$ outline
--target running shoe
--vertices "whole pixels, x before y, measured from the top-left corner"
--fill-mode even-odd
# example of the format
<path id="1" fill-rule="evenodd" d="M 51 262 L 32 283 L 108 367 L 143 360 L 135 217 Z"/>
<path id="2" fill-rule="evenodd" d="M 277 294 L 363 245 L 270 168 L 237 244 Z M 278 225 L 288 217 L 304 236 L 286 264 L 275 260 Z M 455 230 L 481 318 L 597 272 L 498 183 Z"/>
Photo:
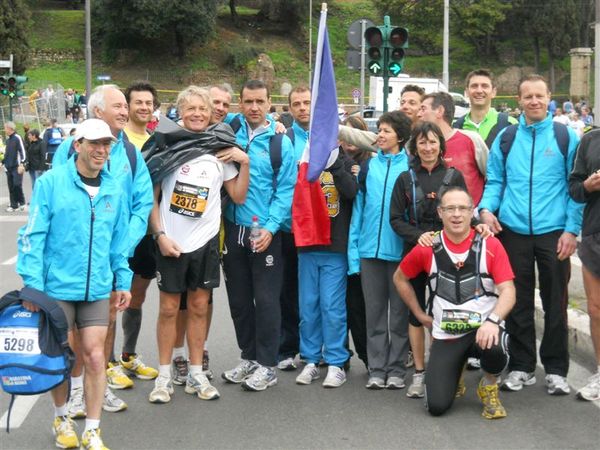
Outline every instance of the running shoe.
<path id="1" fill-rule="evenodd" d="M 394 376 L 392 376 L 387 378 L 386 385 L 385 384 L 386 389 L 395 390 L 397 390 L 405 388 L 406 386 L 404 379 L 400 377 Z"/>
<path id="2" fill-rule="evenodd" d="M 218 399 L 220 395 L 217 389 L 213 386 L 211 384 L 207 377 L 204 373 L 199 373 L 194 375 L 190 372 L 188 376 L 186 381 L 185 392 L 189 394 L 197 394 L 198 397 L 203 400 L 209 400 Z"/>
<path id="3" fill-rule="evenodd" d="M 283 360 L 278 363 L 277 367 L 279 370 L 286 371 L 293 371 L 297 369 L 297 367 L 294 361 L 294 358 L 290 357 Z"/>
<path id="4" fill-rule="evenodd" d="M 477 391 L 478 396 L 482 402 L 483 406 L 482 416 L 487 419 L 497 419 L 506 417 L 507 414 L 505 409 L 500 402 L 498 394 L 499 390 L 497 384 L 489 385 L 483 385 L 483 378 L 479 384 Z"/>
<path id="5" fill-rule="evenodd" d="M 83 386 L 75 388 L 73 388 L 70 393 L 70 396 L 68 404 L 68 414 L 71 419 L 81 419 L 86 417 L 86 411 Z"/>
<path id="6" fill-rule="evenodd" d="M 577 398 L 588 401 L 593 401 L 600 400 L 600 371 L 589 378 L 587 384 L 577 392 Z"/>
<path id="7" fill-rule="evenodd" d="M 210 362 L 208 350 L 204 350 L 203 355 L 202 369 L 204 374 L 208 379 L 208 380 L 212 380 L 214 376 L 212 371 L 209 367 L 209 362 Z"/>
<path id="8" fill-rule="evenodd" d="M 278 381 L 276 373 L 274 369 L 265 366 L 259 365 L 254 372 L 242 382 L 242 388 L 249 391 L 263 391 L 272 386 L 276 385 Z"/>
<path id="9" fill-rule="evenodd" d="M 128 406 L 123 400 L 118 397 L 112 392 L 108 386 L 107 386 L 105 391 L 103 403 L 102 407 L 104 411 L 111 412 L 119 412 L 125 410 Z"/>
<path id="10" fill-rule="evenodd" d="M 186 382 L 189 370 L 188 365 L 188 361 L 184 358 L 179 356 L 172 360 L 172 369 L 171 371 L 173 375 L 173 381 L 172 379 L 173 384 L 180 386 L 186 384 Z"/>
<path id="11" fill-rule="evenodd" d="M 423 398 L 425 389 L 424 381 L 425 373 L 421 372 L 422 373 L 414 373 L 412 377 L 412 382 L 409 387 L 406 394 L 410 398 Z"/>
<path id="12" fill-rule="evenodd" d="M 230 370 L 223 372 L 221 376 L 226 382 L 230 383 L 239 384 L 256 371 L 259 366 L 259 364 L 255 361 L 246 360 L 242 359 L 240 363 L 234 368 Z"/>
<path id="13" fill-rule="evenodd" d="M 565 377 L 555 374 L 547 374 L 545 378 L 545 382 L 547 389 L 548 394 L 553 395 L 568 395 L 570 392 L 570 388 Z"/>
<path id="14" fill-rule="evenodd" d="M 77 435 L 74 430 L 75 424 L 73 420 L 66 416 L 59 416 L 54 419 L 52 430 L 55 437 L 55 443 L 56 447 L 66 449 L 79 447 L 79 441 Z"/>
<path id="15" fill-rule="evenodd" d="M 296 384 L 305 385 L 311 385 L 312 381 L 316 380 L 320 378 L 320 368 L 313 363 L 310 363 L 305 366 L 301 372 L 296 378 Z"/>
<path id="16" fill-rule="evenodd" d="M 481 368 L 480 361 L 478 358 L 469 357 L 467 361 L 467 370 L 478 370 Z"/>
<path id="17" fill-rule="evenodd" d="M 525 386 L 529 386 L 535 384 L 536 382 L 535 374 L 521 371 L 510 371 L 505 381 L 501 384 L 501 389 L 507 391 L 519 391 Z"/>
<path id="18" fill-rule="evenodd" d="M 120 364 L 128 375 L 134 376 L 139 379 L 146 380 L 151 380 L 155 379 L 158 375 L 158 370 L 154 368 L 145 365 L 142 360 L 141 355 L 135 354 L 131 354 L 125 361 L 121 356 L 119 362 Z"/>
<path id="19" fill-rule="evenodd" d="M 16 208 L 12 208 L 10 205 L 9 207 L 7 207 L 5 211 L 8 212 L 14 212 L 18 210 Z"/>
<path id="20" fill-rule="evenodd" d="M 155 386 L 151 392 L 149 396 L 149 401 L 152 403 L 169 403 L 174 392 L 172 378 L 159 375 L 155 380 Z"/>
<path id="21" fill-rule="evenodd" d="M 109 450 L 104 444 L 100 436 L 101 432 L 99 428 L 87 430 L 83 433 L 81 441 L 81 450 Z"/>
<path id="22" fill-rule="evenodd" d="M 342 386 L 346 381 L 346 374 L 343 368 L 338 367 L 330 365 L 328 368 L 328 372 L 326 377 L 322 384 L 323 387 L 328 388 L 336 388 Z"/>
<path id="23" fill-rule="evenodd" d="M 377 390 L 384 389 L 385 387 L 385 382 L 382 378 L 378 377 L 370 377 L 367 382 L 366 387 L 368 389 Z"/>
<path id="24" fill-rule="evenodd" d="M 107 378 L 107 383 L 110 388 L 118 390 L 123 389 L 131 388 L 134 384 L 132 380 L 125 374 L 122 366 L 118 363 L 109 362 L 109 367 L 106 372 Z"/>

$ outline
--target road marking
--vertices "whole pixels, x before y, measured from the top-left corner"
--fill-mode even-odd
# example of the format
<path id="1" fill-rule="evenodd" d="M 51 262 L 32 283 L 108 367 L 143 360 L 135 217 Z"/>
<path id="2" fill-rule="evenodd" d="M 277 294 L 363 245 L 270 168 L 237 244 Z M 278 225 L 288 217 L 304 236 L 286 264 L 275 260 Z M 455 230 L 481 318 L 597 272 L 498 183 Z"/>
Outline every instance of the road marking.
<path id="1" fill-rule="evenodd" d="M 31 395 L 29 396 L 16 396 L 11 413 L 10 422 L 10 428 L 19 428 L 41 395 Z M 5 429 L 8 414 L 7 410 L 0 419 L 0 428 Z"/>
<path id="2" fill-rule="evenodd" d="M 26 223 L 28 219 L 28 215 L 12 215 L 8 216 L 4 215 L 0 217 L 0 222 L 4 222 L 9 223 L 9 222 L 18 223 Z"/>
<path id="3" fill-rule="evenodd" d="M 571 263 L 579 267 L 582 267 L 582 263 L 580 259 L 576 256 L 574 255 L 570 257 L 571 259 Z"/>
<path id="4" fill-rule="evenodd" d="M 1 263 L 1 265 L 13 265 L 17 260 L 17 254 L 9 259 Z"/>

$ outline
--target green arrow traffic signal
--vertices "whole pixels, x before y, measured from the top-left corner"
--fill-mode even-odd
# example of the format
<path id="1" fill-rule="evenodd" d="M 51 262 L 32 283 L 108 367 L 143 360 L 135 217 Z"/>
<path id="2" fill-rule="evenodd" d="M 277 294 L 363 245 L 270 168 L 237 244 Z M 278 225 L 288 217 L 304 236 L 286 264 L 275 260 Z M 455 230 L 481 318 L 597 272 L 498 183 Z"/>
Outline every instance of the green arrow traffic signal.
<path id="1" fill-rule="evenodd" d="M 401 27 L 396 27 L 391 30 L 389 37 L 389 43 L 390 51 L 387 69 L 390 76 L 398 76 L 402 71 L 404 63 L 405 51 L 404 49 L 408 47 L 408 29 Z"/>
<path id="2" fill-rule="evenodd" d="M 376 75 L 376 76 L 380 75 L 382 71 L 382 67 L 379 63 L 378 61 L 369 61 L 368 66 L 369 71 L 374 75 Z"/>
<path id="3" fill-rule="evenodd" d="M 384 65 L 384 52 L 385 36 L 380 27 L 368 27 L 364 34 L 369 60 L 368 66 L 370 73 L 376 76 L 381 76 Z"/>
<path id="4" fill-rule="evenodd" d="M 5 96 L 8 95 L 9 91 L 8 90 L 8 86 L 7 79 L 4 77 L 0 77 L 0 94 Z"/>

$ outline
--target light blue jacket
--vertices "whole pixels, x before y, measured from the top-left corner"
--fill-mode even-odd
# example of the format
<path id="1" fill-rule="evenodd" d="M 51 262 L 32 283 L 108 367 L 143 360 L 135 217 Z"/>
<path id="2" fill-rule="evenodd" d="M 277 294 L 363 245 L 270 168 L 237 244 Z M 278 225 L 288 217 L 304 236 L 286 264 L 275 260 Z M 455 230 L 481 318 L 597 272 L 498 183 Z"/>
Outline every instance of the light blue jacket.
<path id="1" fill-rule="evenodd" d="M 564 157 L 555 139 L 552 118 L 550 114 L 542 121 L 527 126 L 523 114 L 519 121 L 518 129 L 511 149 L 505 161 L 500 146 L 501 138 L 506 129 L 499 133 L 492 146 L 487 167 L 487 181 L 479 209 L 486 209 L 492 212 L 499 210 L 498 219 L 512 231 L 523 235 L 537 235 L 559 230 L 570 232 L 576 235 L 580 232 L 584 205 L 576 202 L 569 196 L 568 175 L 572 170 L 579 139 L 574 130 L 568 127 L 569 143 L 566 168 Z"/>
<path id="2" fill-rule="evenodd" d="M 277 179 L 275 192 L 273 188 L 273 172 L 271 163 L 269 147 L 270 139 L 275 133 L 272 125 L 257 135 L 249 142 L 248 127 L 244 118 L 240 115 L 242 125 L 236 134 L 236 142 L 244 148 L 250 158 L 250 181 L 245 203 L 237 205 L 230 202 L 225 211 L 225 218 L 233 223 L 244 226 L 250 226 L 254 215 L 258 217 L 260 226 L 274 234 L 280 230 L 283 224 L 291 219 L 291 208 L 295 183 L 297 178 L 297 166 L 294 156 L 294 150 L 290 139 L 285 135 L 282 140 L 282 162 Z"/>
<path id="3" fill-rule="evenodd" d="M 119 184 L 107 170 L 101 171 L 101 185 L 98 193 L 92 201 L 76 171 L 75 159 L 71 158 L 68 163 L 50 171 L 37 181 L 31 201 L 28 222 L 18 233 L 18 256 L 16 269 L 23 279 L 25 286 L 37 289 L 56 299 L 70 301 L 93 301 L 109 298 L 113 285 L 113 274 L 116 278 L 116 290 L 130 290 L 132 275 L 127 261 L 128 243 L 127 207 Z"/>
<path id="4" fill-rule="evenodd" d="M 309 131 L 305 130 L 294 121 L 291 128 L 287 130 L 289 131 L 291 129 L 293 133 L 294 141 L 292 142 L 294 151 L 294 160 L 297 166 L 303 155 L 309 135 Z M 291 232 L 292 222 L 291 216 L 282 224 L 281 229 L 286 232 Z"/>
<path id="5" fill-rule="evenodd" d="M 131 176 L 131 168 L 123 142 L 124 133 L 120 131 L 117 143 L 112 144 L 109 162 L 107 164 L 111 173 L 121 185 L 123 193 L 127 193 L 126 197 L 129 214 L 129 257 L 133 256 L 135 248 L 147 231 L 149 215 L 153 205 L 153 191 L 151 179 L 145 162 L 140 152 L 136 149 L 137 162 L 135 175 Z M 64 141 L 57 150 L 52 162 L 53 169 L 66 163 L 73 138 L 71 137 Z"/>
<path id="6" fill-rule="evenodd" d="M 404 241 L 395 233 L 390 224 L 390 204 L 393 188 L 397 179 L 401 173 L 408 170 L 409 159 L 406 152 L 403 148 L 398 154 L 384 154 L 380 149 L 376 157 L 368 160 L 369 167 L 365 182 L 365 187 L 361 186 L 354 202 L 349 236 L 348 251 L 349 274 L 360 272 L 360 258 L 375 258 L 388 261 L 401 261 Z"/>

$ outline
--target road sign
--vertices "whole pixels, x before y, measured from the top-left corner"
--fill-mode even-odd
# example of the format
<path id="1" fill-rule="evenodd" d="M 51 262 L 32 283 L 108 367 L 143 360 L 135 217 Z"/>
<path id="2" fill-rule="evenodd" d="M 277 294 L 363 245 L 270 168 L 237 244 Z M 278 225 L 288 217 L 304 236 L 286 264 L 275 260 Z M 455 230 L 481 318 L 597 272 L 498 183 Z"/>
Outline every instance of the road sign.
<path id="1" fill-rule="evenodd" d="M 9 70 L 12 66 L 12 65 L 10 60 L 0 60 L 0 68 L 9 68 Z"/>
<path id="2" fill-rule="evenodd" d="M 352 91 L 352 97 L 355 98 L 360 98 L 361 94 L 361 91 L 359 89 L 355 88 Z"/>
<path id="3" fill-rule="evenodd" d="M 111 81 L 111 76 L 109 75 L 98 75 L 97 78 L 98 81 Z"/>
<path id="4" fill-rule="evenodd" d="M 355 50 L 347 50 L 346 56 L 346 60 L 347 68 L 351 70 L 360 70 L 361 68 L 361 56 L 359 51 Z"/>
<path id="5" fill-rule="evenodd" d="M 359 19 L 353 22 L 350 26 L 347 33 L 347 39 L 350 46 L 356 50 L 360 50 L 362 42 L 362 34 L 361 21 L 364 20 L 367 22 L 365 28 L 368 28 L 374 26 L 373 22 L 367 19 Z"/>
<path id="6" fill-rule="evenodd" d="M 371 73 L 372 74 L 376 76 L 380 75 L 382 72 L 382 67 L 379 63 L 378 61 L 370 61 L 368 64 L 368 68 Z"/>

